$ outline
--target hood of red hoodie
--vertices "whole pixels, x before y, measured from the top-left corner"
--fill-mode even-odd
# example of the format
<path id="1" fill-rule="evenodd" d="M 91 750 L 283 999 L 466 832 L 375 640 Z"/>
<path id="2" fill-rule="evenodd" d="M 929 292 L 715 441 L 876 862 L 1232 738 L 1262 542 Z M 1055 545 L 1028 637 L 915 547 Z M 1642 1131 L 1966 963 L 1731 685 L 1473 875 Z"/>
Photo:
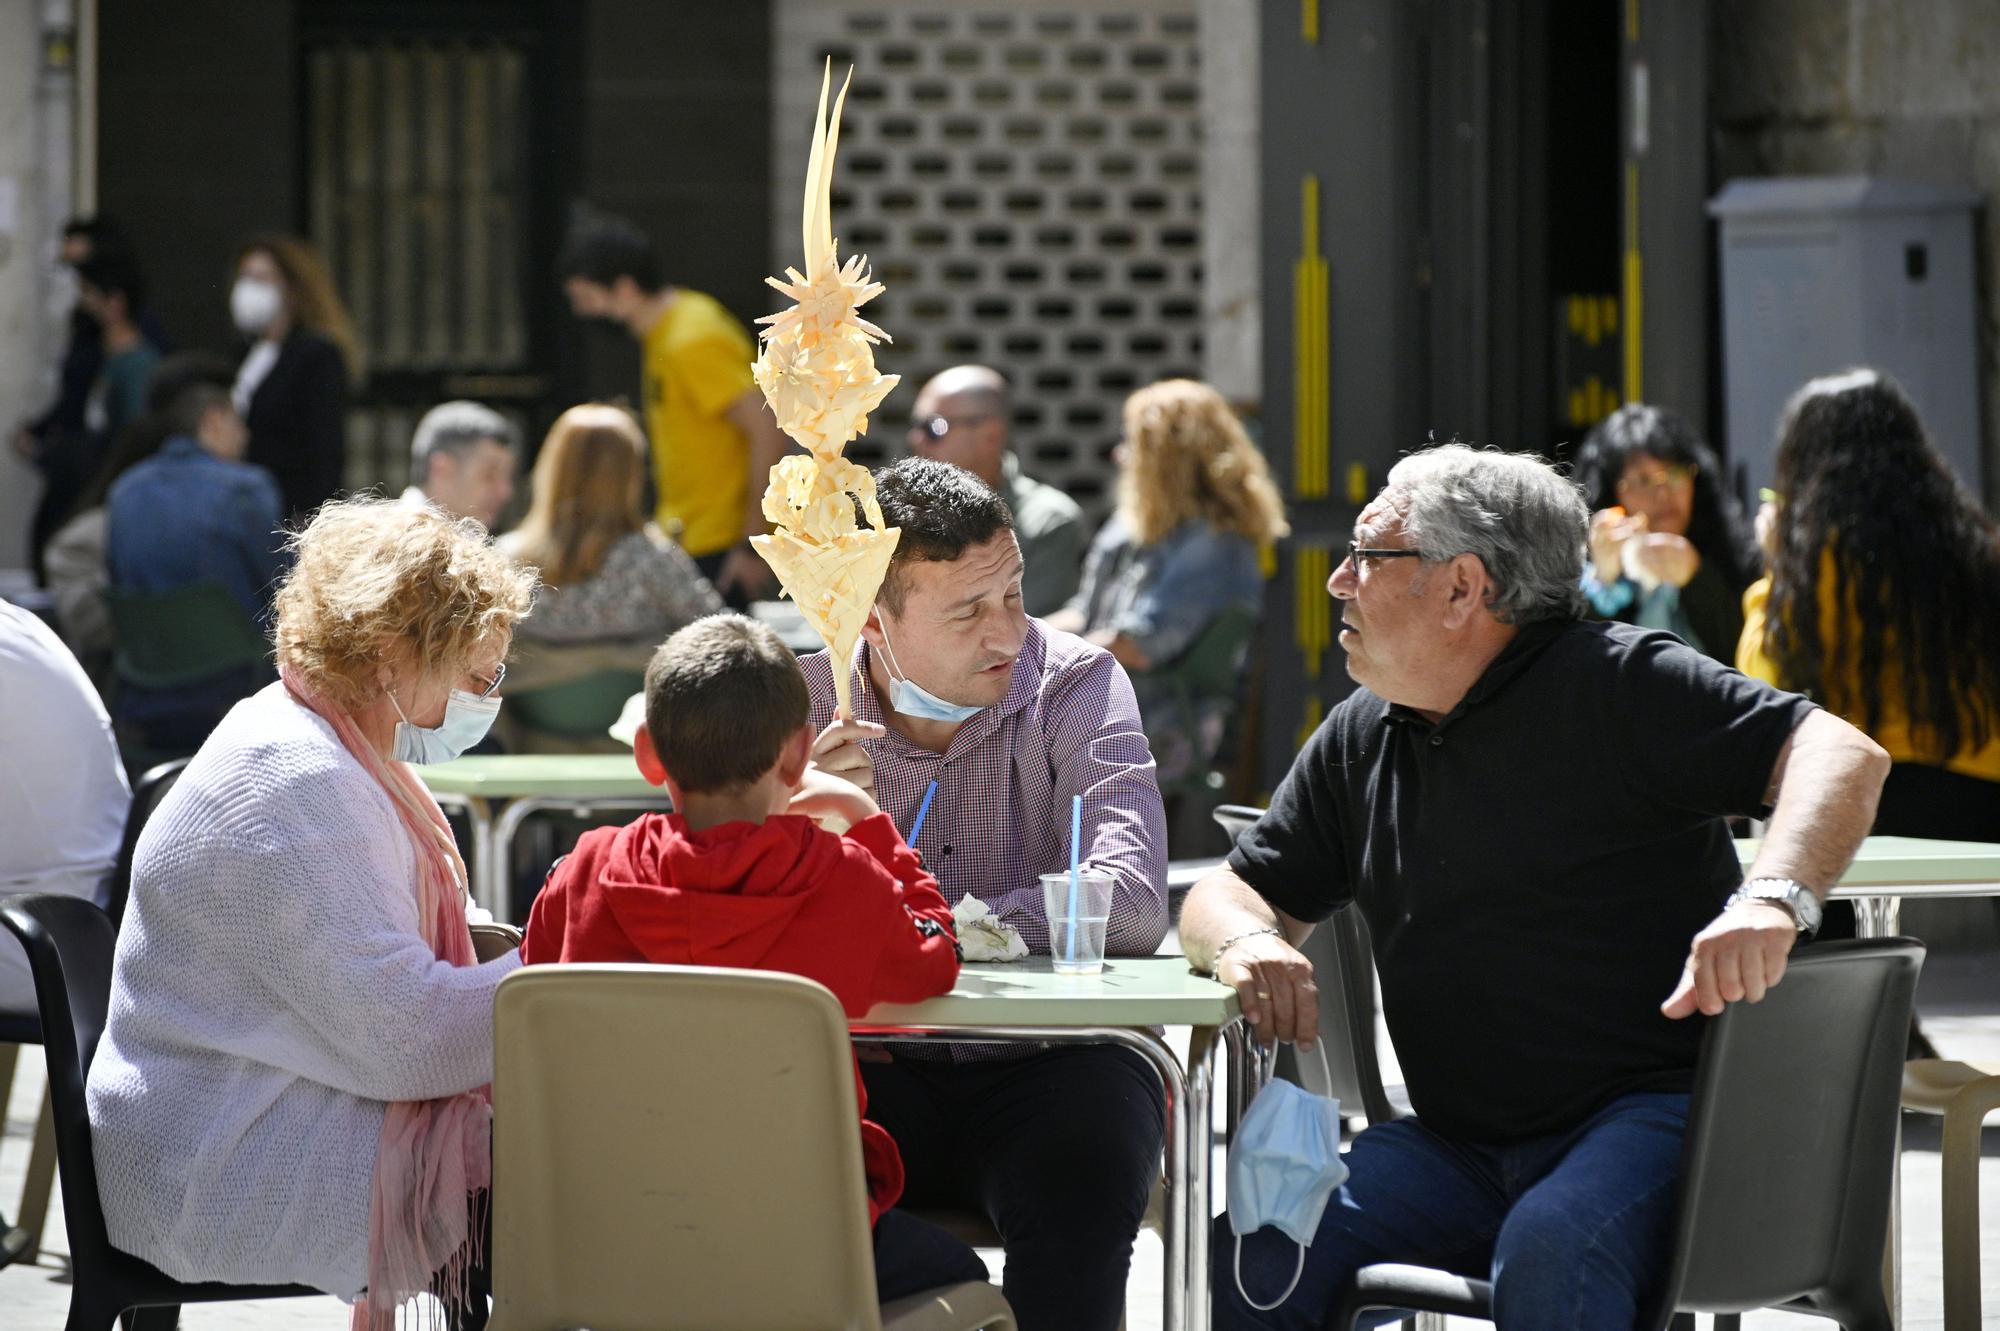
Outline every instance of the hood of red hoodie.
<path id="1" fill-rule="evenodd" d="M 837 839 L 822 832 L 808 817 L 777 815 L 760 824 L 736 821 L 691 834 L 682 815 L 645 815 L 619 831 L 598 870 L 601 899 L 628 937 L 647 939 L 647 954 L 659 962 L 760 968 L 818 885 L 832 880 L 825 862 L 839 856 Z"/>

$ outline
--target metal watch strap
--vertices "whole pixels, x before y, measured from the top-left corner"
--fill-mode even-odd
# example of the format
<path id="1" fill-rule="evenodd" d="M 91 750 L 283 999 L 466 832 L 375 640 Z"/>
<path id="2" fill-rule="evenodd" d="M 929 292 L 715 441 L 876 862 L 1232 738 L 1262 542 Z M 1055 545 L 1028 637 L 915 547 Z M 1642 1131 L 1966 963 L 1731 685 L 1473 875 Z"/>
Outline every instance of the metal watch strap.
<path id="1" fill-rule="evenodd" d="M 1792 916 L 1799 933 L 1808 940 L 1817 935 L 1823 916 L 1819 895 L 1795 879 L 1766 876 L 1746 880 L 1732 893 L 1728 905 L 1743 901 L 1762 901 L 1783 906 Z M 1777 890 L 1765 891 L 1756 890 L 1759 884 L 1768 885 Z M 1801 897 L 1811 904 L 1802 904 Z"/>

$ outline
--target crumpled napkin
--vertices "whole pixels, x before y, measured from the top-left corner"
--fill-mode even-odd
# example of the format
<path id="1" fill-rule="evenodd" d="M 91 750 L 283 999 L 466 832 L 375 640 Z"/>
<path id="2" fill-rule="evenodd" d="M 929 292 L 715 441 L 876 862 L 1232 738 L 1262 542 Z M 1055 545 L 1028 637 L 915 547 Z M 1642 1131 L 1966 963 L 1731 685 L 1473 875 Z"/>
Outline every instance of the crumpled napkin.
<path id="1" fill-rule="evenodd" d="M 988 904 L 969 894 L 959 901 L 953 909 L 954 926 L 964 961 L 1005 962 L 1019 959 L 1028 955 L 1028 947 L 1018 930 L 992 916 Z"/>

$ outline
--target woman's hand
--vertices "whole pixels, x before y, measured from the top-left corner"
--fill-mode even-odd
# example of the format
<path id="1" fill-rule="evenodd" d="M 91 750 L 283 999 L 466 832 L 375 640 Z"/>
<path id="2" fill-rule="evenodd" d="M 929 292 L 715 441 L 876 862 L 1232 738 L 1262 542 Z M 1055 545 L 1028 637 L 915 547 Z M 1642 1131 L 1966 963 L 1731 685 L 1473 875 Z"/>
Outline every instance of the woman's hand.
<path id="1" fill-rule="evenodd" d="M 840 834 L 879 811 L 870 795 L 842 778 L 808 766 L 786 812 L 811 817 L 824 830 Z"/>
<path id="2" fill-rule="evenodd" d="M 1700 567 L 1700 554 L 1685 537 L 1664 533 L 1648 533 L 1635 536 L 1625 554 L 1625 560 L 1637 576 L 1661 584 L 1683 588 L 1693 577 Z"/>
<path id="3" fill-rule="evenodd" d="M 1592 517 L 1589 530 L 1590 557 L 1599 582 L 1607 587 L 1622 575 L 1622 549 L 1626 541 L 1636 534 L 1646 531 L 1646 521 L 1643 515 L 1628 516 L 1622 508 L 1613 507 L 1601 510 Z"/>
<path id="4" fill-rule="evenodd" d="M 1767 499 L 1761 505 L 1755 517 L 1754 524 L 1755 539 L 1768 565 L 1777 555 L 1779 527 L 1777 506 L 1775 502 Z"/>

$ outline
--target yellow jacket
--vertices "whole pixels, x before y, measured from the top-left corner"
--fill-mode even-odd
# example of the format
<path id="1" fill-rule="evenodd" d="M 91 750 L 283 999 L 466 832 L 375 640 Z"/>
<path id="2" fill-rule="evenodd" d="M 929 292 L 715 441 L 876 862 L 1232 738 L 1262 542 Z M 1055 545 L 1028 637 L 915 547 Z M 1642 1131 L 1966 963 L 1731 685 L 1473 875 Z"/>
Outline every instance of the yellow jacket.
<path id="1" fill-rule="evenodd" d="M 1940 765 L 1936 753 L 1918 745 L 1912 735 L 1903 700 L 1902 683 L 1892 641 L 1884 654 L 1890 658 L 1875 685 L 1879 695 L 1879 718 L 1870 736 L 1887 750 L 1895 762 Z M 1736 667 L 1745 674 L 1779 686 L 1777 667 L 1768 653 L 1765 633 L 1771 580 L 1768 575 L 1751 584 L 1743 594 L 1744 628 L 1736 652 Z M 1829 648 L 1841 633 L 1859 633 L 1858 617 L 1851 607 L 1840 604 L 1831 554 L 1823 559 L 1819 581 L 1820 619 L 1823 639 Z M 1963 747 L 1940 764 L 1946 769 L 1970 777 L 2000 782 L 2000 717 L 1989 720 L 1989 740 L 1982 748 Z M 1858 677 L 1847 680 L 1844 696 L 1858 701 L 1863 691 Z M 1863 726 L 1863 716 L 1856 714 L 1843 717 L 1855 726 Z"/>

